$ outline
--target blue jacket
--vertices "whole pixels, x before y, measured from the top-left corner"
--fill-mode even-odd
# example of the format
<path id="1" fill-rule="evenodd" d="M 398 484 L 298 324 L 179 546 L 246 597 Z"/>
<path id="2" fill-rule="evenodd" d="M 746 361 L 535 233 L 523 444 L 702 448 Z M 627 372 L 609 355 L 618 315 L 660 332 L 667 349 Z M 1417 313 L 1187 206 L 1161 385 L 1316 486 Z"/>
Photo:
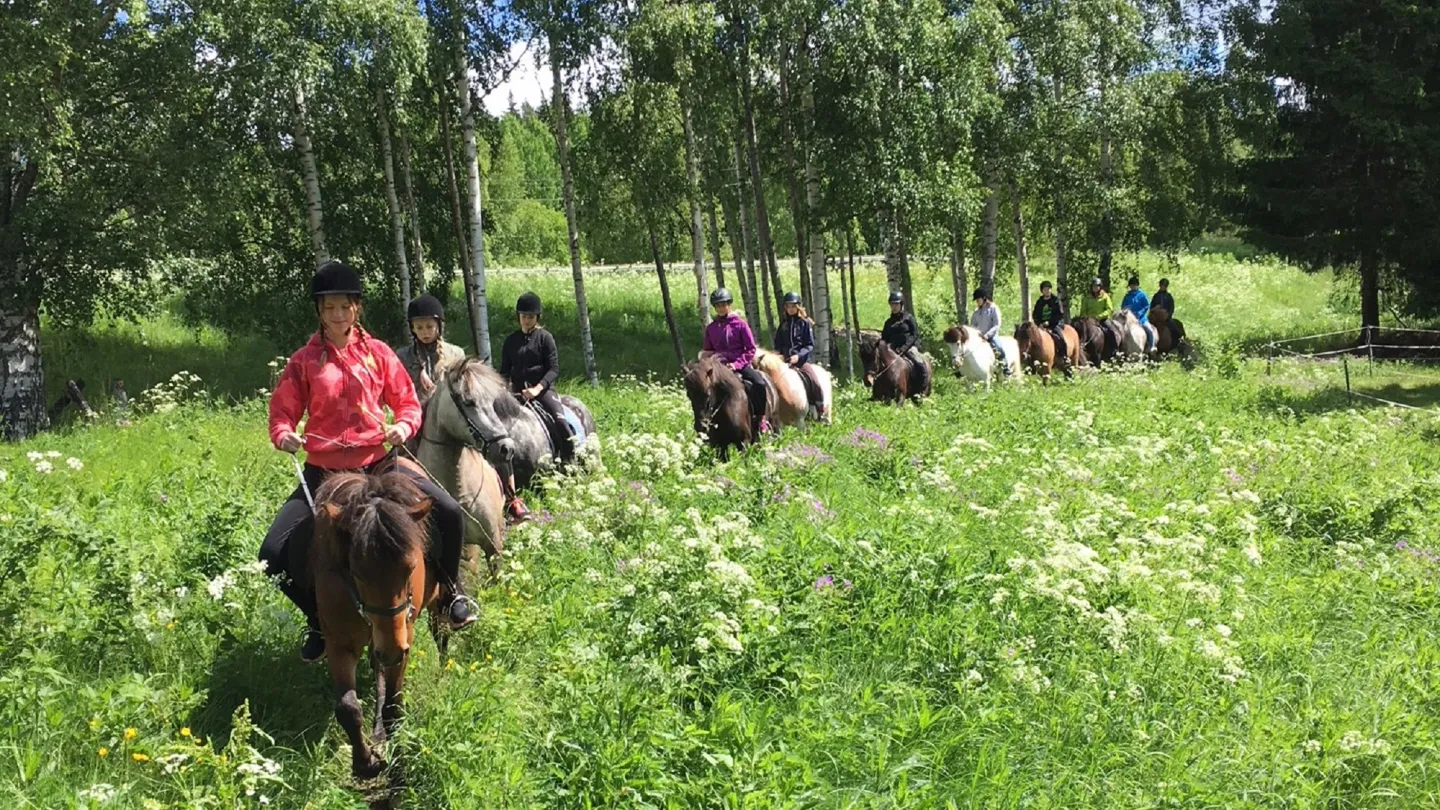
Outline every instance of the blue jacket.
<path id="1" fill-rule="evenodd" d="M 1150 305 L 1146 295 L 1140 288 L 1126 293 L 1122 301 L 1121 308 L 1132 312 L 1137 318 L 1141 324 L 1147 324 Z"/>
<path id="2" fill-rule="evenodd" d="M 798 356 L 799 365 L 809 363 L 814 347 L 813 331 L 809 320 L 798 317 L 787 317 L 782 321 L 775 334 L 773 344 L 775 350 L 787 359 L 793 355 Z"/>

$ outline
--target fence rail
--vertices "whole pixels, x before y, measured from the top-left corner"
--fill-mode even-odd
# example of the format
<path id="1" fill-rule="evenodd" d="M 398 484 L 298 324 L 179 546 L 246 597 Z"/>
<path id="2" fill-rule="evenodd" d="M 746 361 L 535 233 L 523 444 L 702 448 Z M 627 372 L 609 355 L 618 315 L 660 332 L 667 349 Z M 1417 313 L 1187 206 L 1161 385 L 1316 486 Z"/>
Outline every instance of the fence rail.
<path id="1" fill-rule="evenodd" d="M 1360 397 L 1403 409 L 1440 414 L 1440 409 L 1419 407 L 1356 390 L 1352 382 L 1349 361 L 1353 355 L 1367 359 L 1367 376 L 1374 376 L 1375 350 L 1429 351 L 1440 350 L 1440 342 L 1433 344 L 1392 344 L 1375 342 L 1375 336 L 1380 330 L 1376 327 L 1362 327 L 1360 331 L 1365 343 L 1356 346 L 1315 352 L 1301 352 L 1285 347 L 1291 344 L 1353 334 L 1355 330 L 1342 330 L 1267 342 L 1267 375 L 1271 374 L 1276 352 L 1288 359 L 1316 360 L 1341 359 L 1345 391 L 1350 400 Z M 1440 330 L 1396 327 L 1382 331 L 1440 336 Z M 1399 376 L 1432 380 L 1440 384 L 1440 377 L 1431 377 L 1403 372 L 1394 372 Z M 1390 359 L 1382 356 L 1381 360 Z"/>

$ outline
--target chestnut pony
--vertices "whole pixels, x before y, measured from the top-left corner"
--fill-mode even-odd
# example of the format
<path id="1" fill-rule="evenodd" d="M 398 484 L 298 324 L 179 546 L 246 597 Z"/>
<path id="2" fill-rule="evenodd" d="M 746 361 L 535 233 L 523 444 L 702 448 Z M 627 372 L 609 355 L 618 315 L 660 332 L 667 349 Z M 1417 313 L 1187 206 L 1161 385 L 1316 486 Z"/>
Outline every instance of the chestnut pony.
<path id="1" fill-rule="evenodd" d="M 890 401 L 901 406 L 907 399 L 927 397 L 931 393 L 929 383 L 924 390 L 912 390 L 915 386 L 915 365 L 906 357 L 897 353 L 884 340 L 878 340 L 872 345 L 861 344 L 861 353 L 867 380 L 872 386 L 872 401 Z M 927 378 L 931 380 L 929 360 L 922 357 Z"/>
<path id="2" fill-rule="evenodd" d="M 711 355 L 705 354 L 697 361 L 683 367 L 683 382 L 692 407 L 695 431 L 705 436 L 710 445 L 716 448 L 722 460 L 728 460 L 730 446 L 742 449 L 753 443 L 756 439 L 750 415 L 750 408 L 743 382 L 735 371 Z M 773 393 L 767 391 L 767 410 L 773 418 L 774 402 Z"/>
<path id="3" fill-rule="evenodd" d="M 1040 375 L 1044 383 L 1048 384 L 1053 370 L 1057 364 L 1062 367 L 1067 378 L 1072 377 L 1073 368 L 1083 365 L 1084 357 L 1079 336 L 1069 324 L 1062 326 L 1062 333 L 1066 342 L 1066 353 L 1069 365 L 1057 361 L 1055 342 L 1052 336 L 1047 330 L 1032 322 L 1027 321 L 1018 326 L 1014 334 L 1022 360 L 1022 365 Z"/>
<path id="4" fill-rule="evenodd" d="M 351 743 L 352 775 L 365 780 L 377 776 L 386 767 L 362 729 L 363 714 L 356 690 L 356 670 L 363 649 L 370 647 L 370 661 L 377 680 L 373 743 L 385 742 L 400 720 L 402 690 L 417 617 L 426 608 L 436 611 L 437 567 L 426 558 L 428 517 L 433 504 L 416 485 L 410 474 L 393 468 L 380 474 L 338 472 L 328 477 L 315 496 L 316 526 L 308 564 L 314 583 L 321 631 L 327 640 L 327 663 L 337 700 L 334 712 Z M 431 628 L 439 627 L 433 614 Z"/>

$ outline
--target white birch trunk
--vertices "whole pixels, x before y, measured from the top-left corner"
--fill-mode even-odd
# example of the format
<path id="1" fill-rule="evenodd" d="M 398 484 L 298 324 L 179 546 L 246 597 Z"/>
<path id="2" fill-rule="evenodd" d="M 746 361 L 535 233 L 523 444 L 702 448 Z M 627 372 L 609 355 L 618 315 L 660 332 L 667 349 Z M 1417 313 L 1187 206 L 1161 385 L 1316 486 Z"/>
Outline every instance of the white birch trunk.
<path id="1" fill-rule="evenodd" d="M 1028 272 L 1028 256 L 1025 238 L 1023 217 L 1018 187 L 1012 184 L 1011 188 L 1012 196 L 1012 216 L 1017 256 L 1017 265 L 1021 302 L 1021 310 L 1017 318 L 1017 323 L 1028 319 L 1031 312 L 1031 301 Z"/>
<path id="2" fill-rule="evenodd" d="M 550 61 L 553 85 L 553 97 L 552 106 L 555 119 L 557 150 L 562 176 L 563 200 L 568 230 L 570 256 L 586 379 L 593 386 L 598 384 L 598 375 L 580 256 L 579 233 L 568 148 L 567 104 L 563 89 L 562 73 L 555 42 L 552 37 L 550 44 Z"/>
<path id="3" fill-rule="evenodd" d="M 312 246 L 312 255 L 317 268 L 330 260 L 326 245 L 321 189 L 312 143 L 308 129 L 306 101 L 303 87 L 297 82 L 295 87 L 292 111 L 293 125 L 293 141 L 301 162 L 302 180 L 306 197 L 308 228 Z"/>
<path id="4" fill-rule="evenodd" d="M 377 89 L 376 99 L 385 183 L 385 195 L 391 222 L 392 238 L 401 296 L 402 318 L 411 298 L 411 285 L 406 250 L 403 216 L 396 191 L 395 173 L 388 110 L 388 100 L 383 89 Z"/>
<path id="5" fill-rule="evenodd" d="M 699 183 L 696 153 L 696 145 L 691 104 L 687 93 L 682 90 L 680 97 L 682 112 L 682 122 L 685 139 L 685 157 L 687 177 L 687 195 L 690 211 L 690 223 L 692 255 L 697 294 L 697 311 L 702 332 L 710 322 L 708 298 L 709 294 L 704 255 L 704 234 L 699 196 Z"/>
<path id="6" fill-rule="evenodd" d="M 814 356 L 820 364 L 829 366 L 832 316 L 828 284 L 828 274 L 825 259 L 825 244 L 821 221 L 821 182 L 812 140 L 806 151 L 806 200 L 808 219 L 807 227 L 809 243 L 811 313 L 814 321 Z M 814 119 L 813 84 L 806 82 L 803 92 L 803 103 L 807 119 Z"/>
<path id="7" fill-rule="evenodd" d="M 477 356 L 489 363 L 492 359 L 488 320 L 488 309 L 483 244 L 483 223 L 481 191 L 473 106 L 468 79 L 468 63 L 463 43 L 456 42 L 457 71 L 455 78 L 460 113 L 468 196 L 469 242 L 470 266 L 465 269 L 474 297 L 472 322 L 475 334 Z"/>

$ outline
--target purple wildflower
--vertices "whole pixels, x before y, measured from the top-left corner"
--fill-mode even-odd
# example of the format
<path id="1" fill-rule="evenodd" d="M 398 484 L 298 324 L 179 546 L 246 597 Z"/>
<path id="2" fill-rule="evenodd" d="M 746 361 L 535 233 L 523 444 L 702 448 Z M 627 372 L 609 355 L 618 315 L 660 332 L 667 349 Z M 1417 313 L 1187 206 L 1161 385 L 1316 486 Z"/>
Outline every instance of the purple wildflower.
<path id="1" fill-rule="evenodd" d="M 852 588 L 852 582 L 848 579 L 843 579 L 842 584 L 844 589 L 848 590 Z"/>
<path id="2" fill-rule="evenodd" d="M 816 579 L 813 588 L 818 591 L 830 587 L 834 586 L 834 581 L 833 577 L 829 575 L 825 575 Z"/>
<path id="3" fill-rule="evenodd" d="M 1404 540 L 1400 540 L 1395 544 L 1395 548 L 1399 550 L 1404 550 L 1408 548 L 1408 543 Z"/>
<path id="4" fill-rule="evenodd" d="M 774 494 L 771 499 L 772 503 L 781 503 L 789 500 L 793 493 L 793 488 L 791 484 L 786 483 L 783 488 Z"/>
<path id="5" fill-rule="evenodd" d="M 886 435 L 861 427 L 857 427 L 848 438 L 847 442 L 854 447 L 860 447 L 870 445 L 883 449 L 887 448 L 889 440 Z"/>
<path id="6" fill-rule="evenodd" d="M 811 509 L 820 517 L 827 520 L 834 517 L 835 513 L 831 510 L 827 508 L 823 501 L 818 498 L 814 498 L 811 502 Z"/>

